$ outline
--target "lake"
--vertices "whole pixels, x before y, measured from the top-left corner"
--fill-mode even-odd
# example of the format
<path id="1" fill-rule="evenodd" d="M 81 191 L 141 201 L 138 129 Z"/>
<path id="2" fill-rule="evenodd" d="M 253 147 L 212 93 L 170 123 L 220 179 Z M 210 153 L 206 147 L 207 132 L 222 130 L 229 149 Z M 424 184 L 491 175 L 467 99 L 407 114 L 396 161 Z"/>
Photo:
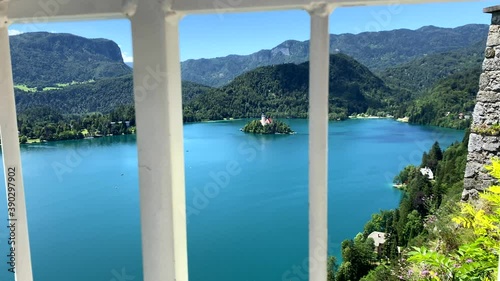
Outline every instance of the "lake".
<path id="1" fill-rule="evenodd" d="M 285 281 L 306 279 L 305 263 L 308 253 L 308 120 L 285 120 L 298 134 L 265 136 L 243 134 L 239 130 L 246 122 L 241 121 L 185 124 L 186 193 L 188 211 L 188 248 L 190 281 Z M 34 279 L 38 281 L 142 281 L 142 271 L 136 138 L 132 136 L 119 136 L 89 140 L 58 142 L 22 146 L 22 152 Z M 401 193 L 392 187 L 392 179 L 406 164 L 419 164 L 422 153 L 437 139 L 443 148 L 463 138 L 463 131 L 424 126 L 416 126 L 385 119 L 333 121 L 329 126 L 329 253 L 339 255 L 341 241 L 355 236 L 372 214 L 382 209 L 394 208 L 398 205 Z M 7 271 L 7 214 L 4 192 L 0 192 L 0 221 L 5 221 L 5 227 L 0 226 L 0 280 L 14 280 L 13 275 Z M 229 178 L 228 184 L 217 193 L 203 193 L 207 185 L 215 182 L 216 175 L 226 170 L 228 163 L 237 164 L 241 172 Z M 2 178 L 1 189 L 5 188 Z"/>

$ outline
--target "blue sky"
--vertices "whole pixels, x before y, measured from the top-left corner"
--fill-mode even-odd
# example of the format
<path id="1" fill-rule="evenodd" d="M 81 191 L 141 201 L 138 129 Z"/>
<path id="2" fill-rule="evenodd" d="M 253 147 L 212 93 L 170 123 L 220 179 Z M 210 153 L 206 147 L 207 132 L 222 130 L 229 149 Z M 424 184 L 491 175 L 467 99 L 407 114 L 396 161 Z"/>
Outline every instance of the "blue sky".
<path id="1" fill-rule="evenodd" d="M 245 55 L 264 49 L 269 49 L 288 39 L 304 41 L 309 39 L 309 15 L 303 11 L 282 11 L 280 12 L 271 12 L 213 15 L 194 15 L 185 17 L 181 22 L 180 29 L 181 59 L 211 58 L 235 54 Z M 490 24 L 491 15 L 482 13 L 482 8 L 498 4 L 498 2 L 490 0 L 486 1 L 411 5 L 399 5 L 341 8 L 335 10 L 330 19 L 330 33 L 336 34 L 397 29 L 401 28 L 416 29 L 426 25 L 432 25 L 442 27 L 454 27 L 472 23 Z M 94 21 L 39 24 L 14 24 L 10 26 L 9 30 L 12 35 L 25 32 L 42 31 L 62 33 L 70 33 L 89 38 L 106 38 L 117 42 L 121 48 L 125 61 L 132 61 L 132 47 L 130 25 L 129 20 L 110 20 L 106 21 Z"/>

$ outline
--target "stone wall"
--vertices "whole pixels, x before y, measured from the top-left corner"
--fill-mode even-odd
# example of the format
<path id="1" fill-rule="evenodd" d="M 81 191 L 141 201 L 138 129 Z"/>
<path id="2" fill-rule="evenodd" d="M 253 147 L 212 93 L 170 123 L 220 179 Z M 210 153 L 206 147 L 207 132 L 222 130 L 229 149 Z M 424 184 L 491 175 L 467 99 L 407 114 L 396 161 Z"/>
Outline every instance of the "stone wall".
<path id="1" fill-rule="evenodd" d="M 494 124 L 500 124 L 500 6 L 495 6 L 484 9 L 484 11 L 492 14 L 492 22 L 490 26 L 483 65 L 483 72 L 480 77 L 479 86 L 479 91 L 477 95 L 476 104 L 473 115 L 472 133 L 470 135 L 468 149 L 468 155 L 464 181 L 464 190 L 462 194 L 462 199 L 466 200 L 477 197 L 479 191 L 483 191 L 491 185 L 494 180 L 483 167 L 491 163 L 491 158 L 500 155 L 500 136 L 490 135 L 483 133 L 474 133 L 479 128 L 487 128 Z"/>

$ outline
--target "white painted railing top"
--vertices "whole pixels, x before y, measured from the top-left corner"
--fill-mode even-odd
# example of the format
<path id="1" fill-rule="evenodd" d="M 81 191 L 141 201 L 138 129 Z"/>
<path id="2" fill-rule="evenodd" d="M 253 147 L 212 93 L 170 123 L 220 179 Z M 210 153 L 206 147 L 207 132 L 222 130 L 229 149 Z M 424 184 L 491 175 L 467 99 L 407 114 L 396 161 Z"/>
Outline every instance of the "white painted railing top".
<path id="1" fill-rule="evenodd" d="M 126 10 L 145 1 L 139 0 L 0 0 L 0 3 L 9 2 L 8 17 L 11 22 L 20 23 L 32 23 L 52 21 L 60 21 L 90 19 L 101 19 L 122 18 L 127 14 Z M 407 4 L 441 2 L 459 2 L 462 0 L 442 0 L 438 1 L 434 0 L 325 0 L 321 1 L 307 0 L 158 0 L 164 3 L 165 7 L 182 14 L 214 13 L 281 10 L 301 9 L 308 10 L 314 3 L 323 2 L 338 7 L 374 5 L 393 4 Z M 2 10 L 0 7 L 0 15 Z"/>

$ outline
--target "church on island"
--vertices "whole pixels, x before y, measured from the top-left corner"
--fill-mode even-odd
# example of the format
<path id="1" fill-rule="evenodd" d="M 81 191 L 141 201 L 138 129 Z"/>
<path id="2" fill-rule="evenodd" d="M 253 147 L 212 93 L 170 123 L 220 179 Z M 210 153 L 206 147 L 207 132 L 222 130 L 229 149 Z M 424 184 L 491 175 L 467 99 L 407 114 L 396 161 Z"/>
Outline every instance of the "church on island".
<path id="1" fill-rule="evenodd" d="M 262 114 L 260 120 L 256 119 L 249 122 L 242 128 L 240 130 L 246 133 L 263 134 L 293 134 L 294 132 L 287 124 L 278 120 L 273 120 L 272 118 L 268 118 L 265 114 Z"/>
<path id="2" fill-rule="evenodd" d="M 261 119 L 260 121 L 262 125 L 262 126 L 266 126 L 267 125 L 272 124 L 273 120 L 271 118 L 267 118 L 264 113 L 261 115 Z"/>

